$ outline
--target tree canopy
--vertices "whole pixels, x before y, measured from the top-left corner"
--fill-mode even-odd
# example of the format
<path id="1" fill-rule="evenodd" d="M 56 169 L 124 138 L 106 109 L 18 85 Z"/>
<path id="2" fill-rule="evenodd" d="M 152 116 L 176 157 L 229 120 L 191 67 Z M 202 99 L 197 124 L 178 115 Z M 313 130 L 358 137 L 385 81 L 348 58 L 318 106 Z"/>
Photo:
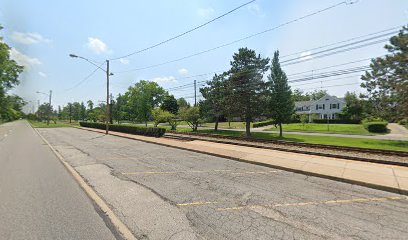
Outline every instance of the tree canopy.
<path id="1" fill-rule="evenodd" d="M 367 90 L 367 94 L 365 97 L 370 101 L 373 112 L 374 115 L 388 120 L 394 120 L 408 117 L 408 25 L 403 27 L 397 35 L 390 38 L 390 42 L 385 47 L 389 53 L 385 56 L 372 59 L 370 66 L 371 70 L 366 72 L 361 78 L 364 82 L 360 85 Z"/>

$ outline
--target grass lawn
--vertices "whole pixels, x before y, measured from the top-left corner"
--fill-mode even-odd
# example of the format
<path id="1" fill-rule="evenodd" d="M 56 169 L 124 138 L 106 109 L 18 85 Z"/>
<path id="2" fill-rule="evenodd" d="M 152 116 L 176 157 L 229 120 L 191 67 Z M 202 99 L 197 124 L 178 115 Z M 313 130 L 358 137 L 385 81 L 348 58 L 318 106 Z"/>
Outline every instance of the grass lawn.
<path id="1" fill-rule="evenodd" d="M 258 139 L 277 140 L 282 140 L 298 142 L 330 145 L 341 146 L 355 147 L 376 149 L 393 150 L 404 151 L 408 152 L 408 141 L 384 140 L 375 139 L 355 138 L 340 137 L 328 136 L 319 136 L 297 135 L 287 135 L 280 139 L 277 134 L 271 133 L 253 132 L 251 136 Z M 205 129 L 207 130 L 198 130 L 198 133 L 204 133 L 217 134 L 231 136 L 244 136 L 245 132 L 231 131 L 226 130 L 214 132 L 214 130 Z"/>
<path id="2" fill-rule="evenodd" d="M 219 123 L 218 127 L 220 128 L 229 129 L 227 128 L 236 129 L 242 128 L 240 129 L 245 129 L 245 122 L 230 122 L 231 126 L 230 127 L 228 122 L 219 122 Z M 202 126 L 205 127 L 212 127 L 212 129 L 215 125 L 215 123 L 203 123 Z M 251 125 L 251 129 L 253 125 L 253 123 L 252 122 Z"/>
<path id="3" fill-rule="evenodd" d="M 290 124 L 283 124 L 283 131 L 307 132 L 324 133 L 350 134 L 367 135 L 375 135 L 371 133 L 370 133 L 364 128 L 362 124 L 329 124 L 329 126 L 326 124 L 312 123 L 308 123 L 304 125 L 300 123 L 292 123 Z M 265 131 L 269 131 L 280 130 L 277 128 L 272 127 L 274 128 L 265 129 Z"/>
<path id="4" fill-rule="evenodd" d="M 66 127 L 79 126 L 79 123 L 77 122 L 72 122 L 70 125 L 69 121 L 57 121 L 56 125 L 53 121 L 50 121 L 49 125 L 48 126 L 46 122 L 33 121 L 29 120 L 29 122 L 33 128 L 53 128 Z"/>

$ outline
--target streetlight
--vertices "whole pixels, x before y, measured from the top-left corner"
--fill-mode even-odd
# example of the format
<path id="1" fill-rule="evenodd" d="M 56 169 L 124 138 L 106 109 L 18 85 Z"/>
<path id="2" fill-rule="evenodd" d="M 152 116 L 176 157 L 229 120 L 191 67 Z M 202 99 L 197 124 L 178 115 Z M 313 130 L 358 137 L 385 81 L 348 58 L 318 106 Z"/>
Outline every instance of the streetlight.
<path id="1" fill-rule="evenodd" d="M 109 77 L 113 75 L 113 73 L 110 73 L 109 70 L 109 60 L 106 60 L 106 70 L 102 68 L 93 62 L 86 58 L 73 54 L 69 54 L 70 57 L 75 58 L 79 58 L 84 60 L 95 66 L 99 69 L 106 73 L 107 88 L 106 103 L 106 134 L 110 133 L 109 132 L 109 123 L 110 115 L 109 95 Z"/>
<path id="2" fill-rule="evenodd" d="M 42 92 L 37 91 L 36 93 L 39 94 L 43 94 L 49 97 L 49 109 L 50 107 L 47 119 L 47 125 L 49 125 L 51 111 L 52 111 L 51 105 L 52 93 L 52 89 L 51 91 L 50 89 L 49 94 Z"/>

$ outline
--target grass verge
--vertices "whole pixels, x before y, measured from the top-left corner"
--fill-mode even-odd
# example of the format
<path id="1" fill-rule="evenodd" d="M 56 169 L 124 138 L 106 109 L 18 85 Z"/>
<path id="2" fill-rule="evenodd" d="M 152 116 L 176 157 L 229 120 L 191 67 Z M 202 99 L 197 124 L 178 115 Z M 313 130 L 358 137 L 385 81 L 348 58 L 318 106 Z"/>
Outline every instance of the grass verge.
<path id="1" fill-rule="evenodd" d="M 283 131 L 304 132 L 324 133 L 345 134 L 368 135 L 372 135 L 374 134 L 368 132 L 364 127 L 362 124 L 329 124 L 309 123 L 302 125 L 304 124 L 298 123 L 294 123 L 290 124 L 283 124 Z M 268 128 L 270 129 L 265 129 L 265 131 L 274 131 L 279 130 L 276 128 Z"/>
<path id="2" fill-rule="evenodd" d="M 297 142 L 305 143 L 318 144 L 332 145 L 337 146 L 356 147 L 372 149 L 394 150 L 408 152 L 408 141 L 388 140 L 373 139 L 359 138 L 352 138 L 332 136 L 320 136 L 298 135 L 288 135 L 286 138 L 285 136 L 281 138 L 276 134 L 272 133 L 252 132 L 252 137 L 257 139 L 276 140 L 281 140 Z M 198 133 L 203 133 L 216 134 L 228 136 L 235 136 L 240 137 L 244 136 L 244 132 L 233 131 L 223 130 L 215 132 L 214 130 L 207 130 L 198 130 Z M 176 130 L 182 132 L 192 131 L 188 129 L 180 129 Z"/>
<path id="3" fill-rule="evenodd" d="M 48 126 L 46 122 L 33 121 L 29 120 L 30 125 L 34 128 L 53 128 L 66 127 L 70 127 L 75 126 L 75 124 L 71 124 L 68 122 L 62 122 L 58 121 L 55 123 L 51 121 L 50 122 Z"/>

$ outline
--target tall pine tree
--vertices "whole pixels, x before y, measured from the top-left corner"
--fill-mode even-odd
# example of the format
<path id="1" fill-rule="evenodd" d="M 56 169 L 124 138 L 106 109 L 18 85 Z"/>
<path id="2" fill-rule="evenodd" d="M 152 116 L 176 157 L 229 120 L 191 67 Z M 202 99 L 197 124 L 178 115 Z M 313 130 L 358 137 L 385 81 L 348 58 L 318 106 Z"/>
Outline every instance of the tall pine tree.
<path id="1" fill-rule="evenodd" d="M 295 107 L 290 86 L 288 85 L 288 81 L 287 77 L 285 73 L 282 69 L 279 62 L 279 51 L 276 51 L 272 60 L 271 69 L 271 73 L 268 77 L 268 82 L 270 94 L 269 103 L 269 111 L 270 115 L 275 122 L 275 124 L 279 126 L 280 132 L 280 137 L 282 137 L 282 123 L 287 123 L 290 121 L 291 117 L 294 112 L 294 107 Z"/>
<path id="2" fill-rule="evenodd" d="M 263 80 L 263 75 L 268 69 L 269 58 L 263 58 L 259 55 L 257 55 L 255 51 L 247 48 L 240 48 L 238 52 L 233 55 L 233 61 L 230 62 L 231 68 L 229 71 L 229 78 L 226 84 L 228 94 L 227 95 L 227 102 L 234 104 L 234 109 L 239 109 L 239 114 L 244 120 L 246 124 L 246 136 L 250 136 L 250 125 L 254 118 L 259 116 L 262 111 L 263 107 L 261 103 L 262 101 L 262 97 L 265 87 L 265 83 Z"/>
<path id="3" fill-rule="evenodd" d="M 364 82 L 360 85 L 368 91 L 366 96 L 371 104 L 372 112 L 375 116 L 381 117 L 391 121 L 404 118 L 408 118 L 408 24 L 400 31 L 398 35 L 391 37 L 390 43 L 385 46 L 389 53 L 384 57 L 373 59 L 370 65 L 371 70 L 366 72 L 361 78 Z"/>

